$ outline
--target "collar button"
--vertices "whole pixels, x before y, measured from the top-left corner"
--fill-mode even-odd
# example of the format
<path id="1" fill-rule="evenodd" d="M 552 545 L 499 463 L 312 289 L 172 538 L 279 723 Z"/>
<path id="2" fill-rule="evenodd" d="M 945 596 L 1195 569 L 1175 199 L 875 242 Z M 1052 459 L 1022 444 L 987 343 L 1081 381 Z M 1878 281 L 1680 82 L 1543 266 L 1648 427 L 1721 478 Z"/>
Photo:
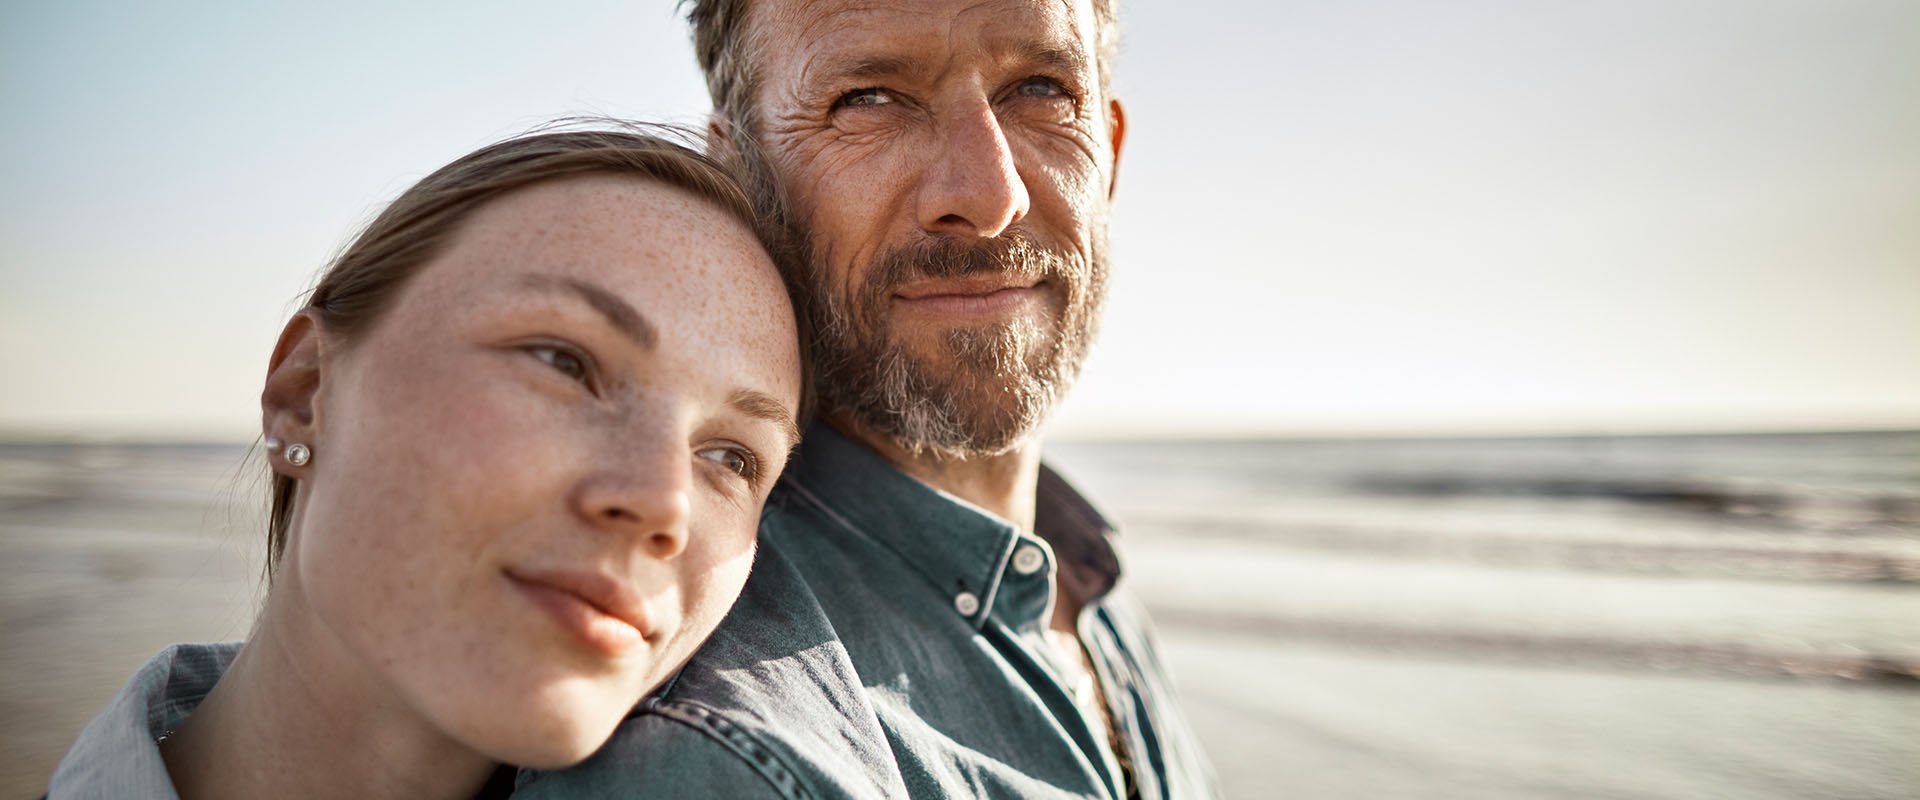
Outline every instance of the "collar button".
<path id="1" fill-rule="evenodd" d="M 1046 560 L 1044 554 L 1038 546 L 1030 544 L 1024 544 L 1017 549 L 1013 555 L 1012 564 L 1014 571 L 1021 575 L 1032 575 L 1045 566 Z"/>

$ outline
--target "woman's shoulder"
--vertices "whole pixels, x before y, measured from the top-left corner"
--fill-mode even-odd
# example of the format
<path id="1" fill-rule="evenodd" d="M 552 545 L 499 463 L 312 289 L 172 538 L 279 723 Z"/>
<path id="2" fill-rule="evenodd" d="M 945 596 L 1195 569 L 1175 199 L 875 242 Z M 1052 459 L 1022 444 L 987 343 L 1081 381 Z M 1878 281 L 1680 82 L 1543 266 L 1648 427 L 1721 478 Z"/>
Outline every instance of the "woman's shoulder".
<path id="1" fill-rule="evenodd" d="M 169 645 L 143 664 L 105 709 L 86 726 L 55 770 L 49 785 L 49 798 L 86 797 L 175 798 L 156 741 L 179 726 L 198 706 L 239 653 L 241 642 L 219 643 L 188 643 Z"/>

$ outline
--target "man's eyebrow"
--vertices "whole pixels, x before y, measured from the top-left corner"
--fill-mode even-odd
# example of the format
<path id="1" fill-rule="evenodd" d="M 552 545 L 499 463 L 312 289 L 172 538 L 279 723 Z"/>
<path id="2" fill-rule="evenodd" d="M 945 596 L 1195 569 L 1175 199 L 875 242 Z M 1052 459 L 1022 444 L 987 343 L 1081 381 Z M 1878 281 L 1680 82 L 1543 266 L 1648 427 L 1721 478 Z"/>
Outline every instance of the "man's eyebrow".
<path id="1" fill-rule="evenodd" d="M 841 59 L 830 60 L 822 72 L 829 79 L 849 80 L 880 78 L 913 73 L 927 68 L 918 57 L 909 55 L 862 55 Z M 1084 71 L 1091 63 L 1085 50 L 1074 44 L 1059 43 L 1027 48 L 1021 47 L 1006 48 L 1010 53 L 1021 52 L 1018 59 L 1065 74 L 1077 74 Z"/>
<path id="2" fill-rule="evenodd" d="M 1078 74 L 1084 71 L 1091 63 L 1086 51 L 1076 45 L 1054 45 L 1037 48 L 1027 56 L 1031 61 L 1066 74 Z"/>
<path id="3" fill-rule="evenodd" d="M 557 290 L 574 294 L 599 312 L 612 326 L 644 349 L 651 350 L 657 346 L 659 335 L 655 326 L 630 304 L 613 293 L 595 284 L 575 278 L 536 274 L 528 274 L 523 277 L 522 284 L 528 287 L 551 291 Z"/>
<path id="4" fill-rule="evenodd" d="M 737 389 L 728 399 L 728 406 L 749 417 L 774 422 L 786 437 L 790 450 L 800 441 L 800 432 L 792 415 L 783 404 L 764 393 L 748 389 Z"/>
<path id="5" fill-rule="evenodd" d="M 866 79 L 893 76 L 912 72 L 917 68 L 914 58 L 902 56 L 867 55 L 829 61 L 822 73 L 830 80 Z"/>

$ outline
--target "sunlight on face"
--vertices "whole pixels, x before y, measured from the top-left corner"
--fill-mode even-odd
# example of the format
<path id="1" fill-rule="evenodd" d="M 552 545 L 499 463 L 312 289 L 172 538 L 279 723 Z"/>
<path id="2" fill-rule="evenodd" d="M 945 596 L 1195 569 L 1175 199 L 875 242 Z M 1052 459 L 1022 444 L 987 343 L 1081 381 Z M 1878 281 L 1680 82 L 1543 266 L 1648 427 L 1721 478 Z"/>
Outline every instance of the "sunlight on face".
<path id="1" fill-rule="evenodd" d="M 754 100 L 768 169 L 776 173 L 808 251 L 809 278 L 817 295 L 806 310 L 820 334 L 816 355 L 822 406 L 912 449 L 959 456 L 1003 452 L 1032 436 L 1077 374 L 1095 330 L 1106 282 L 1108 200 L 1123 131 L 1118 105 L 1102 92 L 1094 15 L 1089 2 L 1039 3 L 1028 0 L 952 0 L 876 5 L 848 0 L 790 0 L 754 17 L 759 72 L 766 77 Z"/>
<path id="2" fill-rule="evenodd" d="M 791 308 L 774 268 L 749 230 L 722 211 L 676 189 L 631 178 L 591 177 L 552 182 L 514 192 L 478 210 L 360 341 L 326 355 L 314 414 L 315 450 L 277 591 L 288 591 L 399 699 L 456 740 L 496 760 L 528 766 L 559 766 L 584 758 L 606 738 L 632 705 L 685 661 L 730 607 L 748 574 L 760 508 L 792 445 L 800 378 Z"/>

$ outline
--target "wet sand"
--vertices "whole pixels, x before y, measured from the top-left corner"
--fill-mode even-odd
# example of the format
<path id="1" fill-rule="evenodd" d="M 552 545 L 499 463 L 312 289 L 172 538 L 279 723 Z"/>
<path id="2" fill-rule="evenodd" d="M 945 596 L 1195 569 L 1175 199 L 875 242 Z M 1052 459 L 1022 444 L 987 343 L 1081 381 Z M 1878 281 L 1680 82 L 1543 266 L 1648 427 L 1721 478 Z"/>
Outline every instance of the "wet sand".
<path id="1" fill-rule="evenodd" d="M 1920 538 L 1908 523 L 1822 508 L 1828 523 L 1524 498 L 1489 500 L 1275 491 L 1221 479 L 1250 471 L 1214 456 L 1180 466 L 1177 455 L 1068 448 L 1056 454 L 1126 527 L 1129 581 L 1159 621 L 1165 654 L 1230 797 L 1523 798 L 1890 798 L 1920 796 Z M 151 653 L 170 643 L 244 637 L 260 587 L 262 486 L 237 447 L 0 446 L 0 719 L 0 797 L 35 797 L 75 735 Z M 1909 473 L 1899 473 L 1890 507 L 1906 515 Z M 1168 481 L 1169 464 L 1198 477 L 1183 486 Z"/>
<path id="2" fill-rule="evenodd" d="M 47 777 L 81 728 L 103 708 L 140 664 L 168 643 L 243 638 L 250 624 L 263 546 L 249 515 L 226 508 L 240 449 L 104 448 L 34 450 L 14 447 L 0 459 L 0 716 L 10 721 L 0 732 L 0 797 L 29 797 L 45 791 Z"/>

